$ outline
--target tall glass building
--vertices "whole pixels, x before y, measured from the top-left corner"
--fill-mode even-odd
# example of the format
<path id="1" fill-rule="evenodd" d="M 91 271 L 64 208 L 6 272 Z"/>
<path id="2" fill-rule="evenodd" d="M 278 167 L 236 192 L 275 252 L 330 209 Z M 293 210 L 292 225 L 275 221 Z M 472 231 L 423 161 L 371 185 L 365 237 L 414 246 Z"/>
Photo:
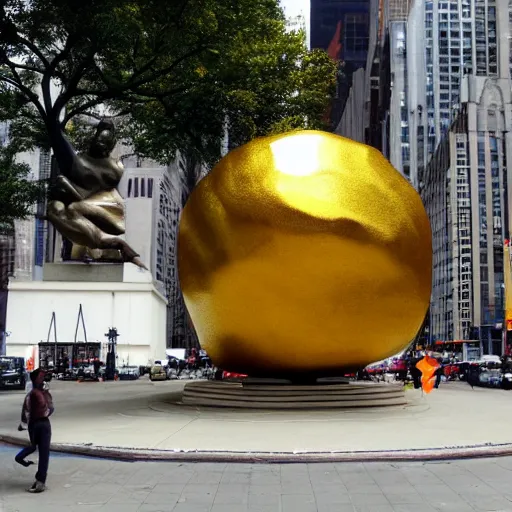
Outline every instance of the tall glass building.
<path id="1" fill-rule="evenodd" d="M 342 116 L 352 82 L 352 75 L 358 69 L 366 66 L 369 38 L 369 0 L 311 0 L 310 40 L 312 49 L 317 48 L 326 50 L 330 56 L 340 62 L 336 97 L 331 109 L 330 116 L 333 127 L 337 126 Z"/>
<path id="2" fill-rule="evenodd" d="M 408 102 L 407 61 L 407 21 L 411 0 L 370 0 L 370 22 L 368 55 L 366 69 L 357 71 L 353 76 L 353 83 L 342 118 L 336 129 L 336 133 L 370 145 L 380 150 L 405 177 L 410 179 L 410 140 Z"/>
<path id="3" fill-rule="evenodd" d="M 498 69 L 496 0 L 416 0 L 413 4 L 408 22 L 408 77 L 411 94 L 409 100 L 410 128 L 415 130 L 411 135 L 411 174 L 414 184 L 420 185 L 425 167 L 443 137 L 447 132 L 461 105 L 460 91 L 463 77 L 469 75 L 497 77 Z"/>

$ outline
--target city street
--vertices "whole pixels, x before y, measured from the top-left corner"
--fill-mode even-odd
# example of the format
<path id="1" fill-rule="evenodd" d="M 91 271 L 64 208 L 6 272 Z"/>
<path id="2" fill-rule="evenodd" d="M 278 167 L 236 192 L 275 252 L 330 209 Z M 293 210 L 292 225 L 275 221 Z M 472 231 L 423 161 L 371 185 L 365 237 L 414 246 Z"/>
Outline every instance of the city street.
<path id="1" fill-rule="evenodd" d="M 188 407 L 179 403 L 184 381 L 152 382 L 143 377 L 138 381 L 96 383 L 52 382 L 51 387 L 56 409 L 52 419 L 53 441 L 63 447 L 94 448 L 111 448 L 132 453 L 138 450 L 166 460 L 179 454 L 189 457 L 191 453 L 224 454 L 279 454 L 295 457 L 306 454 L 359 454 L 363 452 L 370 455 L 377 451 L 401 452 L 409 450 L 452 449 L 456 447 L 507 445 L 510 449 L 512 442 L 512 393 L 498 389 L 472 388 L 465 383 L 449 382 L 427 396 L 415 390 L 407 391 L 408 405 L 404 407 L 375 408 L 360 410 L 313 410 L 275 411 Z M 17 431 L 23 392 L 1 392 L 0 397 L 0 435 L 26 441 L 27 433 Z"/>
<path id="2" fill-rule="evenodd" d="M 21 468 L 13 462 L 15 448 L 0 446 L 0 512 L 64 512 L 87 511 L 126 512 L 385 512 L 489 512 L 493 511 L 512 512 L 512 458 L 505 458 L 429 463 L 371 463 L 267 465 L 249 464 L 141 462 L 131 463 L 57 455 L 51 458 L 47 493 L 35 496 L 24 491 L 32 482 L 33 470 Z"/>

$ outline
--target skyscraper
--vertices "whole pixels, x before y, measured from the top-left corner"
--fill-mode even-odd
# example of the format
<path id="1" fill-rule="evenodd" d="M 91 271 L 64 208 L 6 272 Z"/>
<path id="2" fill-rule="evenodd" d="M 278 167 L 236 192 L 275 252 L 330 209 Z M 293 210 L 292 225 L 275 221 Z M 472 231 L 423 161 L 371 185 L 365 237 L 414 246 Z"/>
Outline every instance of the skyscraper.
<path id="1" fill-rule="evenodd" d="M 430 331 L 432 340 L 478 339 L 483 353 L 501 354 L 503 350 L 502 333 L 504 302 L 504 240 L 510 238 L 512 183 L 510 164 L 512 153 L 510 126 L 512 119 L 512 106 L 510 72 L 509 18 L 512 6 L 493 0 L 457 0 L 432 2 L 418 1 L 414 4 L 413 23 L 424 23 L 423 32 L 420 25 L 409 26 L 409 34 L 415 47 L 411 60 L 421 77 L 409 72 L 410 81 L 416 80 L 414 102 L 410 103 L 413 123 L 428 130 L 424 141 L 411 136 L 411 145 L 428 160 L 423 173 L 421 162 L 417 158 L 418 184 L 431 221 L 433 236 L 434 260 Z"/>
<path id="2" fill-rule="evenodd" d="M 411 0 L 370 0 L 370 24 L 368 58 L 365 71 L 359 70 L 353 76 L 353 82 L 348 101 L 336 133 L 368 144 L 380 150 L 405 177 L 410 178 L 410 153 L 407 96 L 407 50 L 406 46 L 407 20 Z"/>
<path id="3" fill-rule="evenodd" d="M 312 49 L 317 48 L 326 50 L 330 56 L 340 62 L 340 70 L 338 75 L 337 94 L 331 109 L 330 116 L 333 127 L 337 126 L 341 118 L 352 82 L 352 74 L 358 69 L 366 65 L 369 37 L 369 0 L 311 0 L 311 25 L 310 36 Z"/>
<path id="4" fill-rule="evenodd" d="M 424 168 L 456 116 L 461 104 L 460 94 L 462 78 L 467 75 L 497 77 L 498 67 L 496 0 L 415 0 L 409 17 L 407 42 L 408 54 L 409 106 L 410 117 L 409 122 L 411 133 L 411 178 L 417 186 L 421 183 Z"/>

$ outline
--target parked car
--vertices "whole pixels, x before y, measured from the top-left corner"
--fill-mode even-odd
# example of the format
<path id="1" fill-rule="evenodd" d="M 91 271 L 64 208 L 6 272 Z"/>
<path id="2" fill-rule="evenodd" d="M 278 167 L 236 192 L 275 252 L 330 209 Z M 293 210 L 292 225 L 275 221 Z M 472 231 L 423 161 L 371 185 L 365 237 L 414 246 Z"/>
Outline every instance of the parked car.
<path id="1" fill-rule="evenodd" d="M 224 371 L 222 375 L 222 379 L 244 379 L 248 377 L 246 376 L 248 375 L 231 372 Z"/>
<path id="2" fill-rule="evenodd" d="M 164 381 L 168 379 L 168 375 L 166 367 L 164 366 L 159 362 L 161 364 L 155 364 L 151 367 L 150 374 L 150 380 L 153 381 Z"/>
<path id="3" fill-rule="evenodd" d="M 0 359 L 0 389 L 17 389 L 24 390 L 28 379 L 28 375 L 25 368 L 25 360 L 21 357 L 12 357 L 2 356 Z"/>
<path id="4" fill-rule="evenodd" d="M 502 365 L 500 358 L 496 356 L 485 356 L 479 361 L 473 362 L 470 364 L 467 381 L 472 386 L 495 387 L 500 387 L 502 384 L 502 380 L 503 376 L 501 367 Z"/>
<path id="5" fill-rule="evenodd" d="M 85 381 L 97 381 L 100 376 L 95 374 L 94 366 L 91 364 L 82 364 L 77 366 L 75 370 L 75 376 L 76 380 Z"/>
<path id="6" fill-rule="evenodd" d="M 140 375 L 139 368 L 136 366 L 126 366 L 119 368 L 119 380 L 135 380 L 139 379 Z"/>

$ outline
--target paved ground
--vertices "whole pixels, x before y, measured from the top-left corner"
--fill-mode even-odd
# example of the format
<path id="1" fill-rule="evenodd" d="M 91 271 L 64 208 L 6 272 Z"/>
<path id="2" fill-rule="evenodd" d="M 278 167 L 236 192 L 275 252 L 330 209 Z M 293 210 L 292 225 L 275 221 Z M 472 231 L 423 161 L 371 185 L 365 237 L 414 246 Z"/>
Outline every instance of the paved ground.
<path id="1" fill-rule="evenodd" d="M 0 512 L 58 512 L 91 511 L 122 512 L 398 512 L 488 512 L 493 511 L 512 512 L 512 458 L 483 459 L 446 463 L 370 463 L 274 465 L 220 464 L 128 463 L 63 456 L 52 457 L 47 492 L 41 495 L 29 495 L 24 489 L 31 484 L 32 471 L 13 464 L 14 449 L 0 446 Z"/>
<path id="2" fill-rule="evenodd" d="M 143 448 L 163 451 L 270 452 L 300 453 L 307 452 L 341 452 L 416 449 L 475 445 L 512 443 L 512 392 L 479 388 L 471 389 L 466 383 L 448 383 L 426 396 L 417 391 L 407 392 L 411 403 L 406 407 L 348 411 L 250 411 L 185 407 L 177 404 L 183 382 L 151 383 L 145 379 L 133 382 L 89 383 L 51 382 L 56 409 L 53 419 L 53 442 L 127 448 Z M 21 435 L 16 431 L 23 396 L 23 392 L 0 392 L 0 434 Z"/>

